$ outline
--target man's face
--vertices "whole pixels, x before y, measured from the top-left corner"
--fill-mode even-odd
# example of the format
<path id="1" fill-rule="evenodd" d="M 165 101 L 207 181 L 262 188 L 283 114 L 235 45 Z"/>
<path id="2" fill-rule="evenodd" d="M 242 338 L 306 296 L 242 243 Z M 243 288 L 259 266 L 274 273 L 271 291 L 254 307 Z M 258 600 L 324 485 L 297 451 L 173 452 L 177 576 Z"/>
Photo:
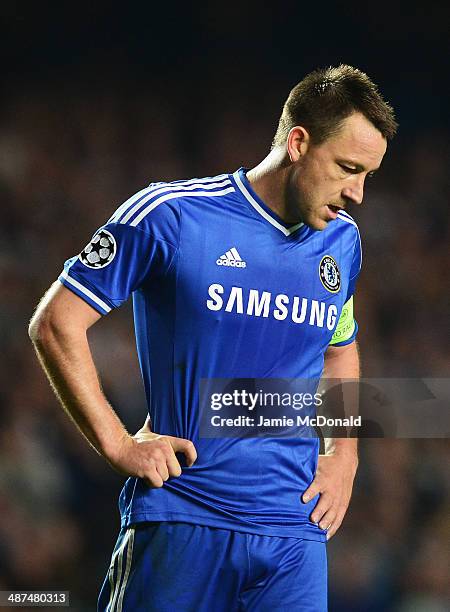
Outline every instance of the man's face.
<path id="1" fill-rule="evenodd" d="M 364 180 L 376 170 L 380 165 L 387 148 L 386 140 L 378 130 L 360 113 L 354 113 L 345 119 L 339 132 L 321 144 L 316 146 L 310 143 L 296 144 L 302 153 L 293 165 L 288 187 L 289 216 L 298 219 L 298 215 L 304 223 L 314 229 L 319 230 L 325 229 L 328 223 L 336 218 L 339 209 L 347 208 L 348 203 L 361 204 L 363 199 Z"/>

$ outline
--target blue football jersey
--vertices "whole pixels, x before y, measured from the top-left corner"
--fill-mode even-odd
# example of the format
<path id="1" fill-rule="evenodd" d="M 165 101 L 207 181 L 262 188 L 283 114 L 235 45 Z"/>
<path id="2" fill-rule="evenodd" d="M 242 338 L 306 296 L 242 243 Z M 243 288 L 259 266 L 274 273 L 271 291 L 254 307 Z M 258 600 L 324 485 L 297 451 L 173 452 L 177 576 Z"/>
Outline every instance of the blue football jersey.
<path id="1" fill-rule="evenodd" d="M 325 540 L 327 535 L 309 519 L 317 498 L 303 504 L 299 498 L 313 479 L 318 461 L 318 438 L 202 438 L 199 433 L 199 389 L 202 378 L 298 378 L 319 380 L 323 369 L 325 351 L 330 344 L 341 345 L 353 342 L 358 328 L 352 317 L 343 334 L 337 325 L 346 304 L 350 304 L 361 265 L 360 239 L 355 221 L 344 211 L 321 232 L 302 224 L 287 225 L 265 205 L 251 187 L 244 168 L 232 174 L 168 183 L 153 183 L 127 200 L 96 233 L 80 255 L 67 261 L 59 281 L 103 315 L 122 304 L 132 293 L 137 348 L 153 431 L 193 440 L 199 456 L 193 467 L 184 467 L 181 477 L 168 480 L 161 489 L 150 489 L 140 478 L 127 479 L 119 500 L 123 526 L 142 521 L 180 521 L 261 534 Z"/>

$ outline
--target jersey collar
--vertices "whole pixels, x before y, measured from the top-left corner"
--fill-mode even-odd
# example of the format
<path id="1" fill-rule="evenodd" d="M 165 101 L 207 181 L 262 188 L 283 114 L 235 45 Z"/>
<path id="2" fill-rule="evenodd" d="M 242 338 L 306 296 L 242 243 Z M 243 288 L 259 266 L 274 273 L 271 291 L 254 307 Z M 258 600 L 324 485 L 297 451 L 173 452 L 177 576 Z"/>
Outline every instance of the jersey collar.
<path id="1" fill-rule="evenodd" d="M 289 236 L 305 225 L 302 222 L 294 225 L 286 223 L 275 214 L 259 197 L 253 189 L 246 176 L 247 168 L 241 168 L 232 174 L 232 175 L 237 187 L 244 197 L 247 200 L 257 213 L 286 236 Z"/>

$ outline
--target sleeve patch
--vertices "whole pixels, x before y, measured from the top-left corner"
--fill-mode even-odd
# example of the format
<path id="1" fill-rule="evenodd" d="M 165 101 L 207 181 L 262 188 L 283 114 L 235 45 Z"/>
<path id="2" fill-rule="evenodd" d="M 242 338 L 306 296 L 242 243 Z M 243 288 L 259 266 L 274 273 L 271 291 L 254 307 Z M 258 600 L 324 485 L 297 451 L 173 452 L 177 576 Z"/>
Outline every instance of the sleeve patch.
<path id="1" fill-rule="evenodd" d="M 331 339 L 330 344 L 331 345 L 346 341 L 347 340 L 352 337 L 355 329 L 355 324 L 353 310 L 353 295 L 344 305 L 336 328 Z"/>
<path id="2" fill-rule="evenodd" d="M 104 229 L 100 229 L 94 236 L 86 247 L 82 251 L 79 256 L 80 261 L 88 268 L 95 269 L 104 268 L 112 262 L 115 256 L 117 249 L 116 241 L 113 235 L 108 231 Z"/>

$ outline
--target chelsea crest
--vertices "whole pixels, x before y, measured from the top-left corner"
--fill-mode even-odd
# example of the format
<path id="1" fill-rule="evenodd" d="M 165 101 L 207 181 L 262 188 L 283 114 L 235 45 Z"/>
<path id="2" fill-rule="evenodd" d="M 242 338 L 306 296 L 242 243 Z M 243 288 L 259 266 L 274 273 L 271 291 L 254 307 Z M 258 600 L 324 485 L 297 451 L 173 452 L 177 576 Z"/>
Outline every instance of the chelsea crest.
<path id="1" fill-rule="evenodd" d="M 341 284 L 340 272 L 337 264 L 335 260 L 329 255 L 325 255 L 321 260 L 319 267 L 319 273 L 320 279 L 323 285 L 329 292 L 336 293 L 340 290 Z"/>

